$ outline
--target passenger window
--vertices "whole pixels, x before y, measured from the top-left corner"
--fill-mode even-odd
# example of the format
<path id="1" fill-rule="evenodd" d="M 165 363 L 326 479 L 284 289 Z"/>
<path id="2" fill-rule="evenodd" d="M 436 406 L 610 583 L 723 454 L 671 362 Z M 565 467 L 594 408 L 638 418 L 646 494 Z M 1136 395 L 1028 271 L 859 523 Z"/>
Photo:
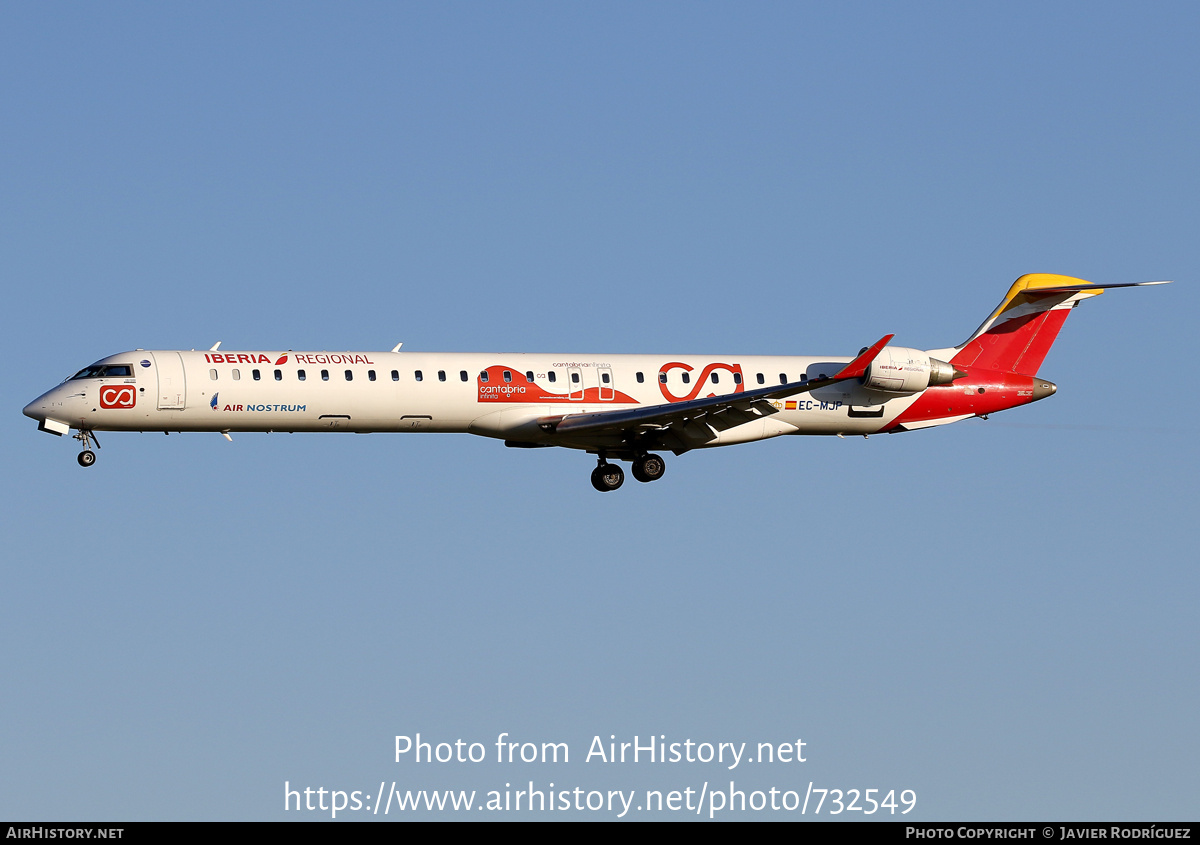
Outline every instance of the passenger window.
<path id="1" fill-rule="evenodd" d="M 479 378 L 480 381 L 486 383 L 489 379 L 489 375 L 486 370 L 481 372 Z"/>
<path id="2" fill-rule="evenodd" d="M 636 372 L 636 379 L 637 383 L 644 383 L 644 376 L 643 372 Z"/>
<path id="3" fill-rule="evenodd" d="M 807 381 L 808 379 L 808 375 L 806 372 L 801 374 L 801 381 Z"/>
<path id="4" fill-rule="evenodd" d="M 684 384 L 690 384 L 690 373 L 686 372 L 682 372 L 682 380 Z"/>
<path id="5" fill-rule="evenodd" d="M 274 369 L 274 378 L 277 382 L 282 380 L 282 373 L 280 369 Z"/>
<path id="6" fill-rule="evenodd" d="M 662 385 L 667 383 L 667 373 L 659 371 L 659 381 Z"/>
<path id="7" fill-rule="evenodd" d="M 423 381 L 423 374 L 421 370 L 415 370 L 414 375 L 415 381 L 419 382 Z"/>
<path id="8" fill-rule="evenodd" d="M 609 384 L 611 380 L 609 372 L 603 372 L 601 375 L 601 380 L 603 384 Z"/>
<path id="9" fill-rule="evenodd" d="M 297 377 L 299 381 L 306 381 L 306 372 L 303 368 L 297 371 Z"/>
<path id="10" fill-rule="evenodd" d="M 376 381 L 376 373 L 373 369 L 368 371 L 368 379 L 372 382 Z"/>
<path id="11" fill-rule="evenodd" d="M 217 371 L 214 367 L 214 369 L 210 369 L 210 380 L 216 381 L 218 377 Z"/>
<path id="12" fill-rule="evenodd" d="M 468 373 L 465 369 L 460 372 L 460 379 L 463 383 L 468 381 Z"/>
<path id="13" fill-rule="evenodd" d="M 352 381 L 353 377 L 352 370 L 345 370 L 344 372 L 346 381 Z"/>
<path id="14" fill-rule="evenodd" d="M 718 373 L 714 371 L 711 374 L 711 380 L 713 384 L 719 383 Z"/>
<path id="15" fill-rule="evenodd" d="M 445 382 L 447 378 L 446 371 L 442 370 L 438 370 L 438 380 L 441 382 Z"/>
<path id="16" fill-rule="evenodd" d="M 779 376 L 779 380 L 780 384 L 785 384 L 787 383 L 786 374 L 780 372 Z"/>
<path id="17" fill-rule="evenodd" d="M 232 376 L 233 380 L 240 380 L 240 370 L 236 368 L 232 370 Z"/>
<path id="18" fill-rule="evenodd" d="M 392 381 L 399 381 L 399 374 L 398 370 L 391 370 L 391 377 Z"/>
<path id="19" fill-rule="evenodd" d="M 738 385 L 742 384 L 742 376 L 740 372 L 735 372 L 733 375 L 734 384 Z"/>
<path id="20" fill-rule="evenodd" d="M 761 385 L 765 383 L 764 374 L 760 372 L 756 374 L 756 379 L 757 383 Z"/>
<path id="21" fill-rule="evenodd" d="M 533 371 L 527 371 L 525 374 L 526 381 L 529 383 L 534 383 L 534 375 Z"/>
<path id="22" fill-rule="evenodd" d="M 252 376 L 253 380 L 257 381 L 261 379 L 261 375 L 260 370 L 256 369 L 252 369 Z"/>
<path id="23" fill-rule="evenodd" d="M 506 383 L 510 383 L 512 380 L 512 373 L 508 370 L 503 370 L 503 378 Z"/>
<path id="24" fill-rule="evenodd" d="M 580 374 L 576 372 L 572 372 L 570 376 L 572 384 L 578 384 L 580 381 Z"/>
<path id="25" fill-rule="evenodd" d="M 324 368 L 321 372 L 321 377 L 323 381 L 329 381 L 329 371 Z"/>
<path id="26" fill-rule="evenodd" d="M 556 373 L 552 370 L 547 373 L 548 382 L 555 383 L 556 381 Z"/>

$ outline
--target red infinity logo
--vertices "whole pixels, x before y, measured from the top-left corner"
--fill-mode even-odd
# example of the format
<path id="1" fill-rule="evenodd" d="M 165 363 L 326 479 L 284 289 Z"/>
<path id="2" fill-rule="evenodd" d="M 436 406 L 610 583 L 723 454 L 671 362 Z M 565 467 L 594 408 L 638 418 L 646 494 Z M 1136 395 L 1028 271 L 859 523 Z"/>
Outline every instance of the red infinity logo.
<path id="1" fill-rule="evenodd" d="M 739 377 L 736 381 L 733 393 L 742 393 L 745 387 L 740 383 L 740 377 L 742 373 L 740 364 L 712 363 L 706 366 L 701 373 L 694 387 L 685 396 L 678 396 L 672 393 L 661 377 L 673 369 L 681 369 L 690 374 L 694 368 L 682 362 L 671 362 L 660 367 L 660 377 L 659 388 L 664 398 L 669 402 L 675 402 L 686 401 L 697 398 L 706 385 L 710 374 L 717 370 L 722 370 Z M 706 396 L 715 396 L 714 392 L 709 392 Z"/>
<path id="2" fill-rule="evenodd" d="M 107 409 L 127 409 L 135 407 L 136 399 L 136 392 L 134 387 L 129 385 L 119 385 L 115 386 L 105 386 L 101 388 L 99 393 L 100 407 Z"/>

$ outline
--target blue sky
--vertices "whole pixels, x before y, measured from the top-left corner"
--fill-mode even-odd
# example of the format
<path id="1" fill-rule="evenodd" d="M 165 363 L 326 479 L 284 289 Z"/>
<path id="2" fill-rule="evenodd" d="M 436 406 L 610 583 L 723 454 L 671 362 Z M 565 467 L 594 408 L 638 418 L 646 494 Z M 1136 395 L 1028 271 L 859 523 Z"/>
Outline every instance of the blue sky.
<path id="1" fill-rule="evenodd" d="M 1 816 L 44 819 L 272 819 L 323 816 L 283 812 L 283 787 L 498 789 L 507 782 L 591 789 L 681 789 L 736 780 L 740 788 L 915 789 L 918 819 L 1183 819 L 1195 816 L 1197 780 L 1196 394 L 1187 386 L 1194 334 L 1200 92 L 1193 42 L 1200 15 L 1191 4 L 384 4 L 9 4 L 0 9 L 0 248 L 6 293 L 3 482 L 4 575 Z M 960 343 L 1024 272 L 1059 272 L 1103 283 L 1175 278 L 1174 286 L 1108 293 L 1075 311 L 1042 369 L 1060 392 L 1035 406 L 930 432 L 857 440 L 792 438 L 670 458 L 665 479 L 600 496 L 586 482 L 592 459 L 572 452 L 511 450 L 470 436 L 103 435 L 97 467 L 80 470 L 72 444 L 38 433 L 19 408 L 61 378 L 99 357 L 129 348 L 387 349 L 848 355 L 889 331 L 899 344 L 930 348 Z M 582 762 L 593 735 L 808 744 L 802 766 L 609 765 Z M 394 764 L 394 735 L 568 742 L 571 763 L 533 766 Z"/>

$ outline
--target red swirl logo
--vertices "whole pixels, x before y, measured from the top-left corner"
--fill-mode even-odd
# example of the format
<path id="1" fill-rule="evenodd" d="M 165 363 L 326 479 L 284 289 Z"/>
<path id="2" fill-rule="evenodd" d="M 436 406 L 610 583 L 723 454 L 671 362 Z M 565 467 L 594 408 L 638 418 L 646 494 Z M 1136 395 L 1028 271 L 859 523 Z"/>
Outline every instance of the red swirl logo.
<path id="1" fill-rule="evenodd" d="M 99 394 L 100 407 L 106 409 L 129 409 L 135 407 L 136 401 L 136 389 L 130 385 L 101 386 Z"/>
<path id="2" fill-rule="evenodd" d="M 741 393 L 744 388 L 740 378 L 742 372 L 739 364 L 731 365 L 723 363 L 713 363 L 706 366 L 698 378 L 695 385 L 687 395 L 679 396 L 672 394 L 664 380 L 660 377 L 659 384 L 660 390 L 664 398 L 669 402 L 677 402 L 686 401 L 697 398 L 701 391 L 708 383 L 710 375 L 716 370 L 723 370 L 731 374 L 735 374 L 739 377 L 736 381 L 735 388 L 731 393 Z M 690 374 L 694 368 L 681 362 L 671 362 L 663 366 L 659 371 L 660 375 L 666 375 L 671 369 L 682 369 Z M 716 396 L 715 392 L 710 392 L 705 396 Z"/>

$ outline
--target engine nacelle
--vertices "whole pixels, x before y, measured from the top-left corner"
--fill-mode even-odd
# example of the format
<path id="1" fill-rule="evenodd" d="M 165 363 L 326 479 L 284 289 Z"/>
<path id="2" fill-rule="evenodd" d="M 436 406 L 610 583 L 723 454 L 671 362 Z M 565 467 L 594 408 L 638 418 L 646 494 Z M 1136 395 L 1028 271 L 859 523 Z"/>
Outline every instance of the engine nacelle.
<path id="1" fill-rule="evenodd" d="M 923 351 L 909 348 L 888 346 L 884 348 L 869 366 L 866 372 L 858 381 L 865 389 L 894 396 L 909 395 L 920 392 L 931 386 L 949 384 L 965 374 L 948 363 L 929 356 Z"/>

